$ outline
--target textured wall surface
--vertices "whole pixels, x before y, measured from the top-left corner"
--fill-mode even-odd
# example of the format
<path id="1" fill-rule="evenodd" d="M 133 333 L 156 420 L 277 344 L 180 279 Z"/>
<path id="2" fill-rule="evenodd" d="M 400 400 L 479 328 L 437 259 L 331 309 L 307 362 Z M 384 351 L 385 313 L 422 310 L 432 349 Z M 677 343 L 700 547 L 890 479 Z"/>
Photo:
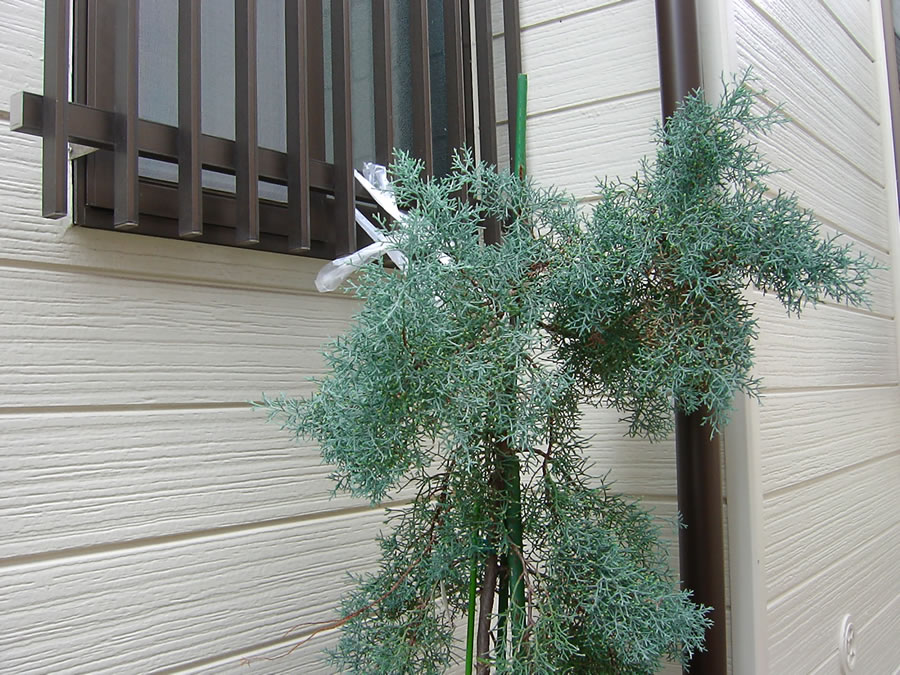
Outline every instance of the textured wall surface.
<path id="1" fill-rule="evenodd" d="M 330 618 L 351 573 L 373 564 L 381 511 L 345 498 L 329 500 L 330 481 L 314 447 L 296 445 L 245 403 L 263 392 L 304 393 L 307 378 L 321 371 L 320 345 L 343 330 L 356 305 L 345 297 L 316 294 L 312 281 L 320 263 L 292 257 L 80 228 L 40 217 L 40 140 L 9 132 L 9 95 L 16 90 L 41 91 L 42 1 L 8 0 L 0 5 L 0 349 L 0 642 L 4 670 L 15 672 L 329 672 L 318 652 L 333 642 L 334 633 L 324 634 L 283 660 L 242 660 L 281 654 L 314 627 L 305 624 Z M 589 202 L 595 175 L 629 175 L 649 147 L 649 129 L 659 110 L 652 1 L 566 3 L 522 1 L 524 67 L 531 75 L 529 168 L 538 178 L 565 186 Z M 623 439 L 615 414 L 594 413 L 585 421 L 596 437 L 597 473 L 613 468 L 619 489 L 642 496 L 666 518 L 675 512 L 672 446 Z M 505 100 L 499 96 L 500 139 L 505 139 Z"/>
<path id="2" fill-rule="evenodd" d="M 246 404 L 264 392 L 304 392 L 306 378 L 322 370 L 318 351 L 323 341 L 342 332 L 355 306 L 345 297 L 317 295 L 311 283 L 320 263 L 291 257 L 78 228 L 40 217 L 40 140 L 9 132 L 9 94 L 17 90 L 41 91 L 42 1 L 11 0 L 0 4 L 0 344 L 0 650 L 4 672 L 70 672 L 239 671 L 243 658 L 281 653 L 297 640 L 284 634 L 292 625 L 329 619 L 351 572 L 360 572 L 374 562 L 381 512 L 344 498 L 329 501 L 330 481 L 314 447 L 298 446 Z M 254 661 L 249 672 L 327 672 L 319 653 L 333 638 L 325 636 L 282 661 Z"/>
<path id="3" fill-rule="evenodd" d="M 381 512 L 344 498 L 328 500 L 329 482 L 314 447 L 295 445 L 245 404 L 263 391 L 304 393 L 306 379 L 320 371 L 319 346 L 346 326 L 355 304 L 342 296 L 318 296 L 311 283 L 320 263 L 285 256 L 77 228 L 40 218 L 40 141 L 8 132 L 9 93 L 41 90 L 42 4 L 41 0 L 8 0 L 0 6 L 0 362 L 0 652 L 12 672 L 328 672 L 318 653 L 335 638 L 325 633 L 284 660 L 242 660 L 282 653 L 297 641 L 288 628 L 330 618 L 350 572 L 372 565 Z M 853 310 L 827 303 L 790 322 L 770 300 L 760 297 L 759 373 L 768 387 L 759 418 L 771 672 L 837 672 L 836 634 L 842 613 L 853 613 L 859 634 L 861 672 L 887 672 L 900 665 L 895 636 L 900 628 L 900 578 L 896 573 L 900 416 L 894 295 L 889 271 L 874 279 L 872 309 Z M 773 164 L 794 169 L 778 178 L 780 187 L 798 191 L 830 230 L 846 234 L 860 249 L 890 265 L 892 216 L 886 169 L 879 44 L 872 22 L 875 0 L 734 0 L 737 67 L 753 64 L 772 101 L 783 101 L 794 121 L 761 144 Z M 521 1 L 523 67 L 530 77 L 528 167 L 535 178 L 565 187 L 590 204 L 595 176 L 629 176 L 651 147 L 649 130 L 660 114 L 653 0 Z M 619 489 L 643 497 L 662 517 L 674 514 L 675 477 L 673 446 L 623 438 L 615 413 L 592 411 L 585 418 L 599 475 L 610 469 Z M 495 54 L 502 83 L 501 19 L 497 13 Z M 505 143 L 505 98 L 497 97 L 500 142 Z"/>
<path id="4" fill-rule="evenodd" d="M 760 332 L 757 373 L 764 379 L 765 394 L 759 412 L 758 451 L 760 455 L 768 659 L 771 673 L 839 672 L 838 633 L 844 613 L 853 615 L 857 633 L 858 673 L 889 673 L 900 667 L 900 580 L 895 563 L 900 539 L 900 399 L 896 315 L 891 265 L 896 265 L 897 220 L 884 89 L 883 43 L 878 26 L 879 2 L 872 0 L 733 0 L 737 70 L 752 66 L 769 103 L 780 102 L 792 121 L 761 142 L 761 149 L 776 167 L 792 169 L 772 180 L 778 187 L 798 193 L 803 206 L 813 209 L 829 234 L 837 233 L 887 267 L 874 275 L 870 308 L 854 309 L 830 303 L 807 309 L 800 320 L 788 319 L 771 298 L 757 297 Z"/>

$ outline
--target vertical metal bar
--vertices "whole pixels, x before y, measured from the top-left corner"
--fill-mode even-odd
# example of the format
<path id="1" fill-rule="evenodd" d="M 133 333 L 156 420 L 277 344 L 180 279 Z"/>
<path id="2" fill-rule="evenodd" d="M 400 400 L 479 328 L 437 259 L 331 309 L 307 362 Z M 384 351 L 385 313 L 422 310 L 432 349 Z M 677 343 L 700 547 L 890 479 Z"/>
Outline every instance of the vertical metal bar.
<path id="1" fill-rule="evenodd" d="M 695 654 L 689 665 L 691 674 L 708 675 L 725 673 L 727 665 L 727 647 L 725 623 L 725 575 L 722 500 L 721 441 L 718 435 L 712 436 L 709 427 L 702 422 L 708 411 L 702 409 L 687 415 L 676 400 L 675 426 L 676 470 L 678 508 L 686 527 L 679 532 L 680 572 L 684 587 L 693 591 L 693 600 L 713 608 L 710 617 L 714 623 L 706 634 L 705 651 Z M 699 39 L 695 0 L 656 0 L 658 51 L 663 118 L 667 119 L 673 114 L 680 100 L 701 86 L 702 78 L 699 55 Z"/>
<path id="2" fill-rule="evenodd" d="M 413 126 L 414 130 L 413 149 L 415 156 L 424 161 L 426 173 L 432 174 L 434 165 L 433 158 L 431 103 L 430 60 L 427 0 L 410 0 L 410 35 L 413 106 Z"/>
<path id="3" fill-rule="evenodd" d="M 459 0 L 444 0 L 443 5 L 445 63 L 449 146 L 452 151 L 465 145 L 465 85 L 463 72 L 462 15 Z"/>
<path id="4" fill-rule="evenodd" d="M 326 161 L 325 91 L 324 84 L 324 33 L 322 0 L 302 0 L 306 7 L 307 69 L 307 106 L 309 141 L 309 154 L 311 158 Z"/>
<path id="5" fill-rule="evenodd" d="M 475 24 L 476 60 L 478 87 L 479 134 L 482 160 L 493 164 L 497 163 L 497 146 L 496 123 L 492 23 L 490 3 L 475 1 Z"/>
<path id="6" fill-rule="evenodd" d="M 489 2 L 475 1 L 475 34 L 477 63 L 479 130 L 481 159 L 493 165 L 497 164 L 498 155 L 497 142 L 493 60 L 491 8 Z M 487 244 L 500 242 L 501 234 L 500 223 L 495 219 L 490 219 L 485 225 L 484 239 Z"/>
<path id="7" fill-rule="evenodd" d="M 285 14 L 286 132 L 287 175 L 289 232 L 288 245 L 290 253 L 310 250 L 310 230 L 309 153 L 307 107 L 307 27 L 305 3 L 301 0 L 285 0 Z"/>
<path id="8" fill-rule="evenodd" d="M 514 165 L 514 149 L 516 145 L 516 131 L 517 83 L 518 74 L 522 72 L 520 23 L 519 8 L 518 0 L 503 0 L 504 46 L 506 81 L 507 113 L 509 142 L 509 159 L 511 171 Z"/>
<path id="9" fill-rule="evenodd" d="M 124 0 L 116 4 L 115 96 L 116 132 L 114 155 L 114 227 L 118 229 L 130 229 L 138 226 L 138 162 L 137 139 L 138 113 L 138 5 L 137 0 Z"/>
<path id="10" fill-rule="evenodd" d="M 373 0 L 373 54 L 376 160 L 379 164 L 386 165 L 392 160 L 393 144 L 393 113 L 391 47 L 391 29 L 390 0 Z"/>
<path id="11" fill-rule="evenodd" d="M 178 231 L 180 237 L 193 237 L 202 235 L 201 116 L 200 110 L 201 100 L 200 0 L 179 0 L 178 15 L 178 195 L 179 204 Z"/>
<path id="12" fill-rule="evenodd" d="M 116 110 L 116 66 L 115 51 L 117 47 L 118 11 L 120 4 L 117 0 L 79 0 L 78 5 L 84 9 L 77 16 L 84 15 L 86 34 L 84 40 L 84 104 L 110 111 Z M 79 206 L 79 216 L 86 216 L 86 207 L 101 205 L 105 208 L 110 208 L 114 201 L 114 152 L 108 153 L 92 153 L 77 163 L 85 168 L 84 175 L 91 178 L 83 182 L 84 204 Z M 86 223 L 86 219 L 82 217 L 79 222 Z M 73 36 L 80 40 L 82 36 Z M 112 129 L 115 135 L 115 123 Z"/>
<path id="13" fill-rule="evenodd" d="M 356 236 L 351 112 L 350 9 L 349 0 L 332 0 L 331 9 L 332 92 L 333 122 L 335 221 L 335 240 L 336 255 L 342 256 L 356 249 Z"/>
<path id="14" fill-rule="evenodd" d="M 257 156 L 258 140 L 257 95 L 257 21 L 256 0 L 235 0 L 235 142 L 236 206 L 236 244 L 249 245 L 258 243 L 259 237 L 258 160 Z"/>
<path id="15" fill-rule="evenodd" d="M 68 101 L 69 47 L 69 0 L 47 0 L 45 8 L 44 51 L 43 139 L 42 154 L 42 213 L 45 218 L 60 218 L 67 214 L 67 187 L 68 173 L 66 109 Z"/>
<path id="16" fill-rule="evenodd" d="M 87 33 L 89 24 L 86 0 L 75 0 L 71 19 L 73 40 L 72 49 L 72 97 L 74 103 L 87 104 L 87 60 L 88 47 Z M 87 159 L 81 159 L 73 164 L 73 222 L 78 223 L 84 223 L 86 196 L 87 192 L 85 188 L 86 168 Z"/>
<path id="17" fill-rule="evenodd" d="M 471 23 L 470 0 L 459 0 L 461 8 L 461 21 L 462 33 L 461 37 L 463 48 L 463 73 L 465 128 L 465 145 L 474 151 L 476 141 L 474 104 L 475 94 L 473 84 L 472 57 L 472 44 Z"/>

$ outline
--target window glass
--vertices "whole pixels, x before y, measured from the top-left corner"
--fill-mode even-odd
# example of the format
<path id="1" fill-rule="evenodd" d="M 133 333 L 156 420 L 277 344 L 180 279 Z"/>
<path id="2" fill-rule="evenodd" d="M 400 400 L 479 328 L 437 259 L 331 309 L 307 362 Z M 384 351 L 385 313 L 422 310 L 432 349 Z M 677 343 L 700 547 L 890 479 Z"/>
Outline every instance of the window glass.
<path id="1" fill-rule="evenodd" d="M 139 3 L 139 117 L 173 126 L 177 125 L 177 0 L 155 0 Z M 201 110 L 203 134 L 235 139 L 234 88 L 234 0 L 201 3 Z M 283 152 L 286 145 L 284 7 L 283 0 L 266 0 L 257 4 L 258 145 Z M 375 157 L 374 84 L 372 70 L 372 4 L 370 0 L 351 0 L 351 93 L 354 165 L 358 168 Z M 392 30 L 393 103 L 396 147 L 412 148 L 411 75 L 409 29 L 409 3 L 405 0 L 391 1 Z M 430 93 L 433 117 L 435 168 L 439 174 L 448 169 L 447 124 L 442 3 L 431 1 L 429 9 L 429 34 L 432 88 Z M 323 2 L 326 133 L 326 161 L 333 161 L 331 88 L 330 2 Z M 171 181 L 177 180 L 177 167 L 170 163 L 141 158 L 141 175 Z M 234 177 L 204 170 L 204 187 L 234 192 Z M 261 184 L 261 197 L 284 200 L 283 190 L 278 186 Z"/>

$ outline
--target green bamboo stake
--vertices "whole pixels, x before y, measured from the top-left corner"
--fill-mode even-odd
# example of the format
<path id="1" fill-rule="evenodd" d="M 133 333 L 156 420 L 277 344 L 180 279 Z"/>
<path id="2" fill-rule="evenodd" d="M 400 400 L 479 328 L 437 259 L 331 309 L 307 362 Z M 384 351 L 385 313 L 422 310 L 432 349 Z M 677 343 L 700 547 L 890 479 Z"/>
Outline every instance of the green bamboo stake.
<path id="1" fill-rule="evenodd" d="M 527 98 L 527 75 L 523 73 L 519 73 L 517 81 L 517 100 L 516 123 L 516 132 L 514 162 L 514 168 L 518 176 L 524 179 L 525 175 L 525 153 Z"/>
<path id="2" fill-rule="evenodd" d="M 512 657 L 516 656 L 519 650 L 524 632 L 524 623 L 526 607 L 523 556 L 523 531 L 521 501 L 520 464 L 514 452 L 504 458 L 503 470 L 508 499 L 508 505 L 505 519 L 510 541 L 510 549 L 507 561 L 507 588 L 502 590 L 500 599 L 503 604 L 509 603 L 507 613 L 512 616 L 512 621 L 504 620 L 498 643 L 501 656 L 505 654 L 506 625 L 510 626 L 512 642 Z M 514 170 L 521 180 L 525 178 L 525 151 L 527 104 L 527 75 L 519 73 L 517 83 L 516 137 L 514 156 Z M 502 597 L 505 589 L 507 597 Z"/>
<path id="3" fill-rule="evenodd" d="M 466 675 L 472 675 L 474 646 L 474 635 L 477 589 L 477 575 L 478 567 L 477 556 L 473 556 L 470 572 L 469 589 L 469 597 L 467 625 L 466 660 L 465 671 Z"/>
<path id="4" fill-rule="evenodd" d="M 514 453 L 503 458 L 504 482 L 508 497 L 508 507 L 504 519 L 513 549 L 508 555 L 507 564 L 508 573 L 505 580 L 501 579 L 499 591 L 498 614 L 498 656 L 501 660 L 505 655 L 506 630 L 510 596 L 515 619 L 512 628 L 513 643 L 518 644 L 523 633 L 525 608 L 524 566 L 520 556 L 523 550 L 523 532 L 521 506 L 520 465 Z M 527 75 L 519 73 L 517 83 L 516 137 L 513 167 L 515 174 L 524 179 L 525 175 L 525 133 L 527 101 Z M 466 656 L 466 675 L 472 674 L 476 596 L 477 592 L 477 558 L 473 557 L 470 576 Z"/>

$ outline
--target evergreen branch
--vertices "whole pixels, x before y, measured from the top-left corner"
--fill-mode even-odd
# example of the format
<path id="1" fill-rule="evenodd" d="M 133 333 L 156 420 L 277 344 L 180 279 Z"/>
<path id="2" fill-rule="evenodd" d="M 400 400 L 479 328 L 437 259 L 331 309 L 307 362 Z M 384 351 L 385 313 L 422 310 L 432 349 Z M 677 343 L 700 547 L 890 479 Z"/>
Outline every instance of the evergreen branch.
<path id="1" fill-rule="evenodd" d="M 770 189 L 766 182 L 775 170 L 761 158 L 753 138 L 781 121 L 778 111 L 756 116 L 747 80 L 728 85 L 717 106 L 693 95 L 657 133 L 657 153 L 629 182 L 605 181 L 589 214 L 579 212 L 573 198 L 477 163 L 467 152 L 456 157 L 448 177 L 423 178 L 421 163 L 401 154 L 392 169 L 398 200 L 410 204 L 409 216 L 395 228 L 409 262 L 405 275 L 387 271 L 379 261 L 361 270 L 353 292 L 364 302 L 348 333 L 332 343 L 324 355 L 331 372 L 308 399 L 264 399 L 262 405 L 289 430 L 321 443 L 323 459 L 334 466 L 337 489 L 378 502 L 390 491 L 417 482 L 416 496 L 407 510 L 390 516 L 391 534 L 381 538 L 382 566 L 346 599 L 343 617 L 320 628 L 343 628 L 334 660 L 349 672 L 436 675 L 450 664 L 453 620 L 467 611 L 472 560 L 482 567 L 476 641 L 478 672 L 653 673 L 664 656 L 684 662 L 701 647 L 707 612 L 675 589 L 665 550 L 647 512 L 592 482 L 584 455 L 589 442 L 578 434 L 584 404 L 612 406 L 622 414 L 631 434 L 660 439 L 670 432 L 675 401 L 686 413 L 705 408 L 714 430 L 726 422 L 735 392 L 757 393 L 758 382 L 751 374 L 757 329 L 748 286 L 775 296 L 792 315 L 824 299 L 858 305 L 867 302 L 863 285 L 875 264 L 840 241 L 821 237 L 818 224 L 793 196 Z M 500 244 L 485 247 L 478 232 L 489 218 L 509 225 Z M 434 611 L 438 588 L 446 601 L 446 612 Z"/>

